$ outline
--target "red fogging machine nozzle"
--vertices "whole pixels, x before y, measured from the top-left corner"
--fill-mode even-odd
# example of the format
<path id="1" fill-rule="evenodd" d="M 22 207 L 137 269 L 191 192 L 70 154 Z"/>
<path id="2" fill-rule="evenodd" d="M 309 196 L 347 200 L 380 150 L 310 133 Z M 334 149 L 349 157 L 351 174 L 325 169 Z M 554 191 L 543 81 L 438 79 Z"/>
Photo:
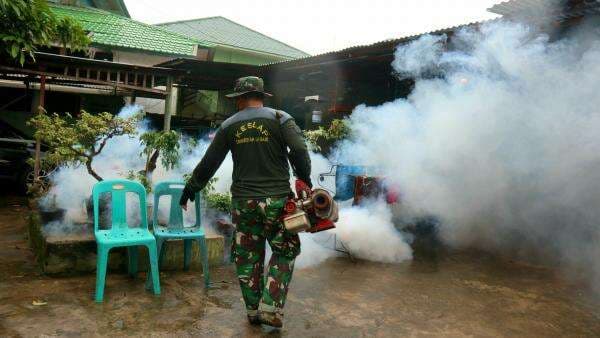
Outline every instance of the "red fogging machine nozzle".
<path id="1" fill-rule="evenodd" d="M 312 198 L 313 206 L 317 209 L 324 209 L 329 208 L 329 207 L 331 203 L 331 199 L 329 195 L 321 190 L 316 190 L 313 195 L 313 200 Z"/>
<path id="2" fill-rule="evenodd" d="M 322 189 L 316 189 L 312 190 L 304 181 L 297 180 L 295 185 L 297 197 L 289 197 L 284 206 L 284 214 L 282 218 L 285 228 L 292 233 L 297 233 L 303 231 L 311 232 L 312 233 L 331 229 L 335 227 L 335 222 L 338 218 L 338 212 L 337 205 L 328 192 Z"/>
<path id="3" fill-rule="evenodd" d="M 292 201 L 288 201 L 285 203 L 284 210 L 287 214 L 292 213 L 296 210 L 296 204 Z"/>

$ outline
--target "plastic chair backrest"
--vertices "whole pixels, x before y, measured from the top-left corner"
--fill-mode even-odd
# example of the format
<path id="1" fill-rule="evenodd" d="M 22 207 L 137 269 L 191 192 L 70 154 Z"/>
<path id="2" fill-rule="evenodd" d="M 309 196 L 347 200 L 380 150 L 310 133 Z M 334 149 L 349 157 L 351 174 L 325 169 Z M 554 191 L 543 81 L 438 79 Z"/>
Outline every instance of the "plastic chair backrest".
<path id="1" fill-rule="evenodd" d="M 180 229 L 184 227 L 183 220 L 183 211 L 179 203 L 185 183 L 181 181 L 165 181 L 157 184 L 154 188 L 153 224 L 158 225 L 158 215 L 160 196 L 171 196 L 171 200 L 167 227 L 170 229 Z M 201 226 L 201 217 L 200 194 L 198 191 L 195 195 L 195 226 Z"/>
<path id="2" fill-rule="evenodd" d="M 93 188 L 92 195 L 94 211 L 94 230 L 96 233 L 99 229 L 99 207 L 100 195 L 107 192 L 111 192 L 111 207 L 112 211 L 111 226 L 111 231 L 116 232 L 122 229 L 129 227 L 127 223 L 127 214 L 126 193 L 131 192 L 137 194 L 139 198 L 140 214 L 141 221 L 140 228 L 147 229 L 146 193 L 145 189 L 140 183 L 123 179 L 117 179 L 113 180 L 107 180 L 96 183 Z"/>

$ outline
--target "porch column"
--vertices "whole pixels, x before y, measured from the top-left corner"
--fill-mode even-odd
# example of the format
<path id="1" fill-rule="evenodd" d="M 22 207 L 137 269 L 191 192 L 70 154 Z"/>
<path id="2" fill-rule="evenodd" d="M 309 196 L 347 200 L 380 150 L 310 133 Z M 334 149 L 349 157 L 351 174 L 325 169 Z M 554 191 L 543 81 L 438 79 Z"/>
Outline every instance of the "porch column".
<path id="1" fill-rule="evenodd" d="M 170 75 L 167 79 L 166 88 L 167 95 L 165 99 L 164 122 L 164 131 L 170 131 L 171 118 L 172 114 L 176 111 L 177 95 L 176 88 L 173 87 L 173 79 Z"/>
<path id="2" fill-rule="evenodd" d="M 34 179 L 37 184 L 40 175 L 41 165 L 41 141 L 39 137 L 36 137 L 35 153 L 34 164 Z M 33 113 L 36 114 L 41 114 L 44 107 L 45 101 L 45 90 L 46 76 L 41 74 L 40 80 L 39 99 L 39 103 Z"/>

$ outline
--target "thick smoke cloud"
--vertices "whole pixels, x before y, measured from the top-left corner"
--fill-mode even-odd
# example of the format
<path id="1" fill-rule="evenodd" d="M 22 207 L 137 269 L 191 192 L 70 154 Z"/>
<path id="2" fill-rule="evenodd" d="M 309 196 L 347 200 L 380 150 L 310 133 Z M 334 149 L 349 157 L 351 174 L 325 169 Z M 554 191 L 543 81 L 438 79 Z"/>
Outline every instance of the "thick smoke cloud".
<path id="1" fill-rule="evenodd" d="M 585 38 L 574 36 L 554 42 L 524 26 L 496 21 L 477 30 L 460 31 L 448 42 L 446 37 L 424 37 L 411 44 L 398 48 L 393 66 L 399 75 L 416 77 L 414 90 L 409 97 L 375 107 L 358 106 L 349 121 L 355 136 L 336 150 L 332 163 L 376 165 L 402 190 L 402 205 L 395 217 L 381 201 L 361 207 L 342 206 L 336 230 L 314 235 L 302 234 L 303 252 L 298 259 L 297 267 L 311 266 L 337 254 L 333 249 L 337 239 L 357 257 L 382 262 L 399 262 L 411 258 L 411 250 L 402 234 L 396 230 L 393 220 L 410 221 L 416 217 L 434 215 L 440 220 L 440 235 L 447 244 L 459 248 L 476 247 L 531 259 L 540 259 L 571 271 L 581 269 L 594 281 L 600 281 L 600 208 L 600 132 L 600 96 L 595 92 L 600 74 L 600 44 L 589 29 Z M 89 196 L 94 180 L 81 168 L 62 168 L 52 177 L 58 205 L 69 210 L 66 220 L 74 222 L 85 217 L 82 201 Z M 107 178 L 121 177 L 129 170 L 144 167 L 139 155 L 139 139 L 123 137 L 111 141 L 95 163 L 100 174 Z M 184 156 L 180 167 L 172 172 L 158 167 L 153 180 L 179 179 L 197 164 L 208 145 L 208 141 L 201 141 Z M 232 161 L 229 157 L 218 172 L 217 191 L 227 191 L 231 182 Z M 328 172 L 329 161 L 313 153 L 313 181 L 319 172 Z"/>
<path id="2" fill-rule="evenodd" d="M 398 73 L 416 76 L 415 88 L 409 97 L 375 107 L 358 106 L 350 119 L 355 138 L 339 148 L 336 157 L 341 161 L 377 165 L 384 168 L 386 175 L 401 187 L 403 204 L 412 215 L 434 215 L 441 220 L 441 237 L 450 245 L 458 247 L 477 247 L 530 258 L 544 259 L 548 263 L 565 267 L 570 271 L 581 268 L 596 281 L 600 281 L 600 114 L 600 96 L 596 91 L 600 75 L 600 45 L 597 28 L 593 33 L 594 39 L 573 36 L 554 42 L 522 25 L 496 21 L 475 30 L 461 30 L 450 40 L 448 50 L 440 49 L 447 38 L 423 37 L 415 42 L 398 48 L 393 66 Z"/>
<path id="3" fill-rule="evenodd" d="M 398 262 L 411 258 L 411 251 L 401 235 L 394 228 L 390 211 L 379 201 L 370 206 L 358 208 L 346 204 L 341 211 L 341 219 L 336 230 L 318 234 L 301 234 L 302 252 L 296 263 L 297 269 L 317 265 L 331 257 L 339 255 L 334 249 L 342 247 L 341 241 L 354 255 L 366 259 L 385 262 Z M 87 223 L 86 202 L 96 181 L 87 172 L 83 166 L 68 166 L 59 168 L 51 178 L 52 188 L 43 203 L 56 203 L 57 207 L 68 210 L 64 222 L 54 222 L 45 226 L 46 233 L 56 235 L 82 232 L 83 223 Z M 141 170 L 144 166 L 143 158 L 138 157 L 141 151 L 139 135 L 149 129 L 143 120 L 138 127 L 138 136 L 123 136 L 109 140 L 103 152 L 95 158 L 93 166 L 104 179 L 125 178 L 129 170 Z M 166 180 L 182 180 L 184 175 L 191 172 L 203 156 L 210 143 L 209 139 L 199 139 L 195 145 L 184 139 L 181 145 L 181 163 L 173 170 L 166 170 L 159 162 L 152 178 L 155 183 Z M 233 165 L 231 155 L 227 157 L 215 175 L 218 179 L 215 185 L 216 192 L 225 192 L 229 190 Z M 331 162 L 319 154 L 311 153 L 312 171 L 312 182 L 318 182 L 318 174 L 330 171 Z M 139 205 L 136 198 L 129 196 L 127 204 L 131 224 L 139 224 Z M 228 219 L 229 215 L 216 213 L 210 210 L 203 209 L 203 223 L 210 232 L 216 218 Z M 159 212 L 159 221 L 166 222 L 169 212 L 169 200 L 161 201 Z M 126 106 L 118 113 L 122 117 L 127 117 L 141 110 L 140 106 Z M 194 220 L 192 208 L 185 215 L 186 224 L 193 224 Z M 152 201 L 151 193 L 147 200 Z"/>

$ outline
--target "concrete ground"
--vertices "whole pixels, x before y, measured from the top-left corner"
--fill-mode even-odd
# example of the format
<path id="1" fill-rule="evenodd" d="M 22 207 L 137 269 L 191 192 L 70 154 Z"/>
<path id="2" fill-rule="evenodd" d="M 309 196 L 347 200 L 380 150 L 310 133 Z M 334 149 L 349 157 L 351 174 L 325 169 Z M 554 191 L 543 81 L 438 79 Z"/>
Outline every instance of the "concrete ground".
<path id="1" fill-rule="evenodd" d="M 481 253 L 448 253 L 433 257 L 418 256 L 414 261 L 396 265 L 356 262 L 343 258 L 332 259 L 317 267 L 296 271 L 289 296 L 284 331 L 272 332 L 247 325 L 236 280 L 231 266 L 211 270 L 214 287 L 205 291 L 198 272 L 165 273 L 162 277 L 163 295 L 156 297 L 143 290 L 143 273 L 135 281 L 123 275 L 108 274 L 105 303 L 97 304 L 92 301 L 95 276 L 52 278 L 38 274 L 25 239 L 25 216 L 27 211 L 22 198 L 0 199 L 0 336 L 46 337 L 51 336 L 186 336 L 251 337 L 266 336 L 313 337 L 409 336 L 414 337 L 439 336 L 463 337 L 470 336 L 495 337 L 512 336 L 563 337 L 600 337 L 600 301 L 579 286 L 560 279 L 550 270 L 498 259 Z"/>

